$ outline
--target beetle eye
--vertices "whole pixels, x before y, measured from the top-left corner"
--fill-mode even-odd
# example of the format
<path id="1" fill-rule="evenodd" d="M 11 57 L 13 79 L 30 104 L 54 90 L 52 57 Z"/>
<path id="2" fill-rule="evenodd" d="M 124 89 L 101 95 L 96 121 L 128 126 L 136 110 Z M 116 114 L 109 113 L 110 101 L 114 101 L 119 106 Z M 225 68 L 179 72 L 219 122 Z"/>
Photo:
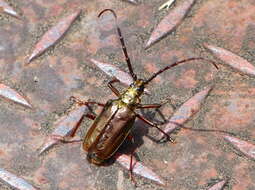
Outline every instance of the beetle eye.
<path id="1" fill-rule="evenodd" d="M 144 89 L 143 85 L 142 87 L 139 87 L 138 90 L 140 92 L 142 92 Z"/>

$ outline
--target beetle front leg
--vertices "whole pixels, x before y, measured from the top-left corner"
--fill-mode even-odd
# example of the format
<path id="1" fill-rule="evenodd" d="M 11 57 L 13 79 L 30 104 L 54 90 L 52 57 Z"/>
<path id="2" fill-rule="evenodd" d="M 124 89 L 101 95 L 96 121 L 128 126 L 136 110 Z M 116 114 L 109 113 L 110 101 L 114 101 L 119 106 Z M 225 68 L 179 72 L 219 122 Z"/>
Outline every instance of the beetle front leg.
<path id="1" fill-rule="evenodd" d="M 84 105 L 95 104 L 99 106 L 104 107 L 105 105 L 105 104 L 93 101 L 83 101 L 79 99 L 74 96 L 72 96 L 71 95 L 70 100 L 75 102 L 80 105 Z"/>
<path id="2" fill-rule="evenodd" d="M 165 135 L 167 139 L 173 143 L 174 143 L 174 141 L 170 136 L 157 126 L 157 124 L 155 124 L 152 122 L 148 120 L 142 116 L 138 114 L 137 113 L 137 117 L 152 127 L 154 127 L 158 129 L 159 131 Z"/>
<path id="3" fill-rule="evenodd" d="M 109 83 L 108 81 L 108 86 L 114 94 L 118 97 L 122 96 L 121 95 L 119 91 L 112 85 L 113 83 L 120 82 L 117 78 L 113 78 Z"/>

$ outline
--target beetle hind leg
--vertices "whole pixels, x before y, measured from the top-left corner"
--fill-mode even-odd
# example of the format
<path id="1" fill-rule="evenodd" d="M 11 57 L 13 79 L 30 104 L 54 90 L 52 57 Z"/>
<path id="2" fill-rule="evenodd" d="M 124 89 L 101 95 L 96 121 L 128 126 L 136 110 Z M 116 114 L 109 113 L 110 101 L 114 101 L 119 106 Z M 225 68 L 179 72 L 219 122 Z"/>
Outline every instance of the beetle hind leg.
<path id="1" fill-rule="evenodd" d="M 135 187 L 137 187 L 137 184 L 135 178 L 134 179 L 133 169 L 135 162 L 133 165 L 133 159 L 135 151 L 135 149 L 131 152 L 130 159 L 130 165 L 129 172 L 131 181 L 134 183 Z"/>
<path id="2" fill-rule="evenodd" d="M 136 180 L 135 180 L 133 172 L 133 168 L 135 164 L 134 162 L 133 164 L 133 158 L 135 153 L 135 149 L 134 148 L 131 152 L 130 157 L 129 174 L 130 178 L 133 183 L 134 183 L 135 187 L 137 186 Z M 134 145 L 135 143 L 134 138 L 130 133 L 127 137 L 127 140 L 131 141 Z"/>

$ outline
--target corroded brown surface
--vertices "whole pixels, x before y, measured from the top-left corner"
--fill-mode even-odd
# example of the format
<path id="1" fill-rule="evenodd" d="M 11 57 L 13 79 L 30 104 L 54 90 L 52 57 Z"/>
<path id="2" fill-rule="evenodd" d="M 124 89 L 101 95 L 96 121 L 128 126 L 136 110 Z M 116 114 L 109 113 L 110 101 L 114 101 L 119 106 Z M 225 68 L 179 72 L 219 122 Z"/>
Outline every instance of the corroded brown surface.
<path id="1" fill-rule="evenodd" d="M 158 7 L 167 0 L 153 0 L 141 1 L 136 5 L 120 0 L 54 0 L 28 0 L 24 1 L 8 0 L 8 4 L 20 15 L 18 19 L 0 11 L 0 58 L 1 82 L 25 96 L 33 106 L 33 110 L 0 100 L 0 167 L 24 179 L 36 187 L 46 190 L 91 190 L 136 189 L 129 178 L 127 171 L 115 163 L 105 167 L 97 167 L 88 163 L 80 143 L 58 145 L 38 157 L 38 151 L 44 140 L 54 129 L 54 122 L 66 114 L 72 105 L 68 98 L 73 95 L 84 100 L 91 99 L 104 103 L 107 99 L 115 97 L 107 87 L 110 77 L 91 63 L 90 58 L 102 62 L 114 64 L 122 70 L 127 71 L 126 65 L 116 33 L 113 15 L 106 13 L 99 20 L 97 16 L 100 11 L 106 8 L 114 9 L 118 16 L 118 22 L 122 30 L 135 71 L 140 78 L 148 78 L 154 72 L 172 62 L 186 58 L 202 56 L 219 62 L 203 45 L 208 44 L 225 49 L 241 57 L 254 66 L 255 32 L 255 2 L 247 0 L 197 0 L 175 31 L 166 36 L 147 50 L 144 50 L 144 44 L 148 41 L 153 28 L 174 8 L 185 1 L 179 0 L 168 10 L 158 11 Z M 160 134 L 157 130 L 149 128 L 141 121 L 137 121 L 134 128 L 135 146 L 128 142 L 120 149 L 126 153 L 136 147 L 136 158 L 150 168 L 166 182 L 166 187 L 162 187 L 144 178 L 136 177 L 138 189 L 204 190 L 223 180 L 228 181 L 223 190 L 255 190 L 255 162 L 238 151 L 223 139 L 222 135 L 236 136 L 254 145 L 255 82 L 253 78 L 219 64 L 218 73 L 211 65 L 197 63 L 198 61 L 176 67 L 157 77 L 148 87 L 151 94 L 143 97 L 143 103 L 158 103 L 168 98 L 173 102 L 173 108 L 168 102 L 159 109 L 162 114 L 152 109 L 140 111 L 149 119 L 159 124 L 170 118 L 176 109 L 195 94 L 214 82 L 214 87 L 198 113 L 185 125 L 195 130 L 182 129 L 171 136 L 176 140 L 176 144 L 166 143 L 159 144 L 153 141 Z M 80 9 L 82 11 L 79 17 L 61 39 L 52 47 L 38 57 L 29 65 L 25 64 L 34 46 L 45 33 L 62 19 Z M 83 138 L 91 123 L 90 119 L 84 119 L 77 133 Z M 11 189 L 5 184 L 0 182 L 0 189 Z M 92 107 L 97 114 L 100 109 Z"/>

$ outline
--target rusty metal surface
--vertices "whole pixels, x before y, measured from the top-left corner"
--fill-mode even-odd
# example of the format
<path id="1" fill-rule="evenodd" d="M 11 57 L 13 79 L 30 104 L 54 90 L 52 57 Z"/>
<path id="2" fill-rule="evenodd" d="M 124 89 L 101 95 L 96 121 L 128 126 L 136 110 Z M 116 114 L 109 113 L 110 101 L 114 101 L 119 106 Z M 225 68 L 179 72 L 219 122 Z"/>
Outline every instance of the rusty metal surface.
<path id="1" fill-rule="evenodd" d="M 122 70 L 127 71 L 126 65 L 116 33 L 113 15 L 105 14 L 99 20 L 96 15 L 105 8 L 115 9 L 136 74 L 142 78 L 147 78 L 154 72 L 172 62 L 186 58 L 202 56 L 214 60 L 219 63 L 223 60 L 228 60 L 230 56 L 217 59 L 205 48 L 204 44 L 222 48 L 246 60 L 251 64 L 255 64 L 254 52 L 255 46 L 255 5 L 253 1 L 245 0 L 197 0 L 177 28 L 145 51 L 143 46 L 148 41 L 153 30 L 174 8 L 185 1 L 177 0 L 171 8 L 158 11 L 158 7 L 167 0 L 147 0 L 134 4 L 119 0 L 57 0 L 53 1 L 43 0 L 7 0 L 7 4 L 18 14 L 19 18 L 9 15 L 1 7 L 0 16 L 0 78 L 2 83 L 14 89 L 25 97 L 33 107 L 32 110 L 0 99 L 0 167 L 24 179 L 35 187 L 46 190 L 71 190 L 156 189 L 187 190 L 208 189 L 222 180 L 228 181 L 223 190 L 255 190 L 255 164 L 254 160 L 237 150 L 222 138 L 223 134 L 242 139 L 251 144 L 255 144 L 254 116 L 255 106 L 255 86 L 254 78 L 218 64 L 220 70 L 216 72 L 213 66 L 196 62 L 178 66 L 157 77 L 148 87 L 150 94 L 143 97 L 143 103 L 158 103 L 170 97 L 173 107 L 168 103 L 161 107 L 159 112 L 152 109 L 142 112 L 147 118 L 159 124 L 170 118 L 183 103 L 209 85 L 215 85 L 200 110 L 184 125 L 195 130 L 181 129 L 170 135 L 176 140 L 176 144 L 166 143 L 159 144 L 153 141 L 160 134 L 156 130 L 149 128 L 142 121 L 137 121 L 134 128 L 135 145 L 126 142 L 120 150 L 126 153 L 136 146 L 136 158 L 160 176 L 166 183 L 166 187 L 159 186 L 147 179 L 136 177 L 138 187 L 136 189 L 129 179 L 128 172 L 114 162 L 106 167 L 97 167 L 88 163 L 80 143 L 60 144 L 38 156 L 39 149 L 44 141 L 54 130 L 54 123 L 61 117 L 67 114 L 72 105 L 68 98 L 73 95 L 85 100 L 92 99 L 103 103 L 114 96 L 105 84 L 111 79 L 89 60 L 94 59 L 101 62 L 114 64 Z M 46 32 L 61 20 L 78 10 L 83 11 L 60 40 L 26 66 L 26 62 L 36 44 Z M 83 138 L 91 123 L 90 119 L 84 119 L 77 133 Z M 0 189 L 12 189 L 7 185 L 0 182 Z M 93 107 L 97 114 L 98 109 Z"/>

